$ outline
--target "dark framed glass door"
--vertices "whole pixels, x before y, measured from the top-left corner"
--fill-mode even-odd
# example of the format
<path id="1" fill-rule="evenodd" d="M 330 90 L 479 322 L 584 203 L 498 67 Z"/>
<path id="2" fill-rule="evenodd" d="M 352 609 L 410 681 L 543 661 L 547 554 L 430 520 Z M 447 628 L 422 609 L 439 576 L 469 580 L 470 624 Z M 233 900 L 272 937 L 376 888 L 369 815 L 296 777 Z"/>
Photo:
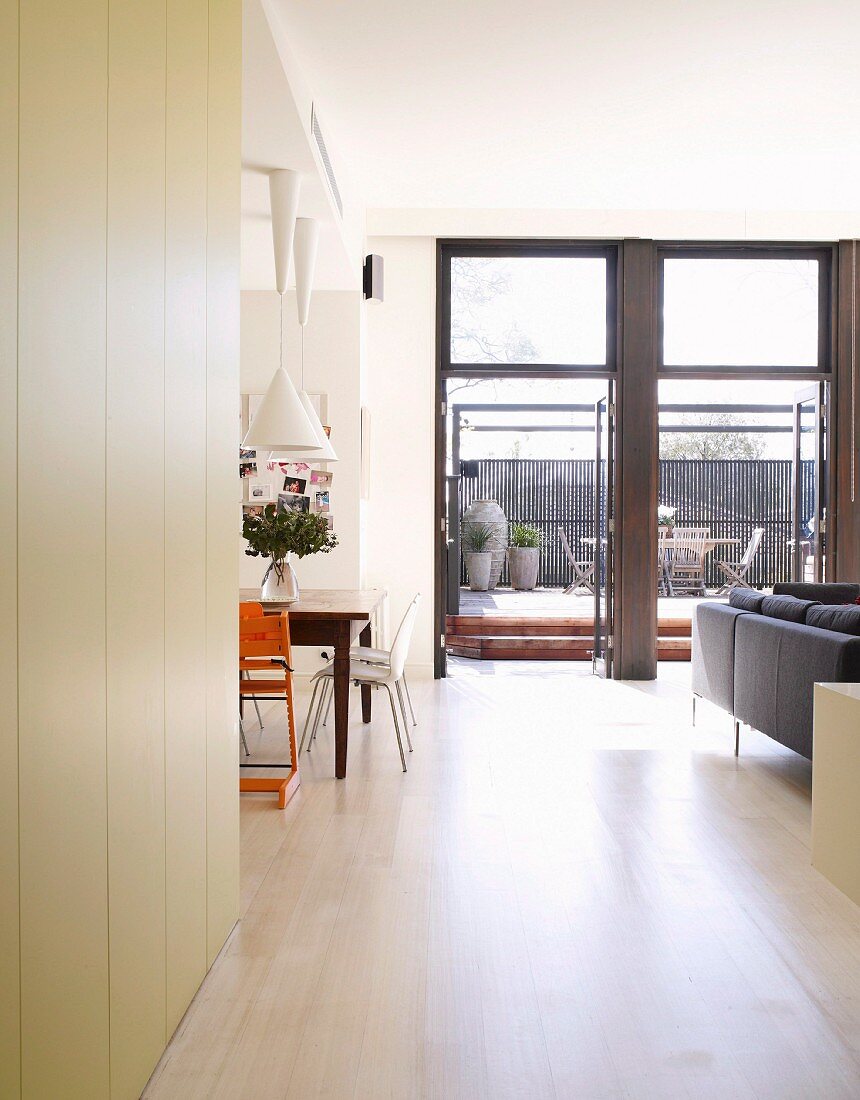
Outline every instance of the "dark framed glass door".
<path id="1" fill-rule="evenodd" d="M 607 396 L 595 404 L 594 531 L 594 631 L 592 657 L 593 673 L 605 678 L 612 678 L 613 648 L 613 593 L 615 514 L 614 469 L 614 454 L 615 448 L 614 427 L 615 419 L 614 384 L 611 380 L 607 386 Z"/>
<path id="2" fill-rule="evenodd" d="M 817 383 L 796 392 L 793 404 L 792 550 L 792 576 L 795 581 L 821 582 L 824 578 L 826 523 L 825 422 L 826 406 L 826 383 Z"/>

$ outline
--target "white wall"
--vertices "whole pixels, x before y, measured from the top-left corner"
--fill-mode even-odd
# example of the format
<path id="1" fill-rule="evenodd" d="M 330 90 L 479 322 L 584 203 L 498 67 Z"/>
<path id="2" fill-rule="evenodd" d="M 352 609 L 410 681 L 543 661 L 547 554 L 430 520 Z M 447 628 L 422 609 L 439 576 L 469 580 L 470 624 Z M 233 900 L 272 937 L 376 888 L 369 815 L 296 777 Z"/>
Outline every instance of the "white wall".
<path id="1" fill-rule="evenodd" d="M 420 237 L 370 239 L 367 250 L 383 255 L 385 263 L 385 301 L 366 304 L 366 393 L 371 415 L 371 485 L 365 524 L 366 583 L 390 589 L 390 619 L 394 628 L 412 596 L 420 590 L 422 599 L 409 662 L 414 671 L 432 675 L 435 628 L 433 621 L 433 496 L 434 492 L 433 403 L 435 320 L 435 240 Z"/>
<path id="2" fill-rule="evenodd" d="M 367 233 L 380 238 L 407 236 L 429 237 L 548 238 L 603 239 L 629 237 L 675 240 L 823 241 L 860 236 L 860 210 L 765 210 L 743 209 L 704 210 L 641 210 L 463 209 L 420 209 L 398 208 L 367 210 Z"/>
<path id="3" fill-rule="evenodd" d="M 304 332 L 304 387 L 310 392 L 322 392 L 328 395 L 328 416 L 332 429 L 331 440 L 339 460 L 329 465 L 333 473 L 331 502 L 338 545 L 331 553 L 315 555 L 293 562 L 301 588 L 358 589 L 362 584 L 361 512 L 359 480 L 360 460 L 360 414 L 362 299 L 360 292 L 338 291 L 316 291 L 312 297 L 309 320 Z M 241 389 L 243 393 L 264 393 L 278 364 L 279 318 L 279 295 L 273 291 L 243 291 L 241 297 Z M 284 365 L 296 386 L 301 386 L 301 327 L 297 322 L 295 294 L 291 289 L 284 295 Z M 247 544 L 241 537 L 237 506 L 237 530 L 241 587 L 259 587 L 269 559 L 253 558 L 243 553 Z M 297 669 L 304 673 L 319 665 L 318 653 L 297 653 Z M 242 489 L 237 479 L 237 500 Z"/>
<path id="4" fill-rule="evenodd" d="M 159 6 L 120 0 L 36 0 L 0 8 L 0 462 L 2 674 L 0 737 L 0 1096 L 138 1097 L 168 1038 L 238 917 L 238 730 L 236 710 L 235 411 L 238 386 L 241 10 L 238 0 L 170 0 Z"/>

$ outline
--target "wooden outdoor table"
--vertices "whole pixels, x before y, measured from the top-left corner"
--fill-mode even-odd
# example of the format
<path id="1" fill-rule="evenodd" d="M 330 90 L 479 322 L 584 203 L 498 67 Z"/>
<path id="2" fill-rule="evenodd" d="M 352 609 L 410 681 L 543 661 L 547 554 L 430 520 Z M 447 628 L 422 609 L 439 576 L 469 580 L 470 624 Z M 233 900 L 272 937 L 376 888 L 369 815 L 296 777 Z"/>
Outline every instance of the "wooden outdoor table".
<path id="1" fill-rule="evenodd" d="M 719 545 L 739 545 L 740 540 L 736 538 L 716 538 L 706 537 L 704 540 L 704 553 L 709 555 Z M 674 537 L 668 537 L 664 539 L 664 548 L 670 550 L 674 548 Z M 583 537 L 580 541 L 585 544 L 594 545 L 597 540 L 591 536 L 589 537 Z M 601 538 L 601 542 L 605 543 L 606 538 Z"/>
<path id="2" fill-rule="evenodd" d="M 739 545 L 740 540 L 736 538 L 716 538 L 706 537 L 704 540 L 704 552 L 706 555 L 713 552 L 716 547 L 720 545 Z M 664 541 L 664 548 L 670 550 L 674 548 L 674 537 L 667 537 Z"/>
<path id="3" fill-rule="evenodd" d="M 370 618 L 387 593 L 383 589 L 364 590 L 302 590 L 299 601 L 292 603 L 263 601 L 264 611 L 279 612 L 285 609 L 288 613 L 291 645 L 295 646 L 330 647 L 334 654 L 335 768 L 335 778 L 345 778 L 347 772 L 350 648 L 357 640 L 363 645 L 371 645 Z M 361 688 L 362 720 L 367 724 L 371 719 L 371 688 L 364 684 Z M 261 602 L 259 589 L 241 589 L 240 600 Z"/>
<path id="4" fill-rule="evenodd" d="M 708 537 L 704 539 L 703 556 L 706 556 L 714 551 L 715 547 L 723 545 L 730 546 L 738 546 L 741 540 L 734 538 L 714 538 Z M 663 542 L 664 551 L 671 551 L 675 546 L 673 537 L 666 537 Z M 597 540 L 592 536 L 584 537 L 579 541 L 587 545 L 594 546 Z M 606 540 L 603 536 L 600 543 L 605 544 Z"/>

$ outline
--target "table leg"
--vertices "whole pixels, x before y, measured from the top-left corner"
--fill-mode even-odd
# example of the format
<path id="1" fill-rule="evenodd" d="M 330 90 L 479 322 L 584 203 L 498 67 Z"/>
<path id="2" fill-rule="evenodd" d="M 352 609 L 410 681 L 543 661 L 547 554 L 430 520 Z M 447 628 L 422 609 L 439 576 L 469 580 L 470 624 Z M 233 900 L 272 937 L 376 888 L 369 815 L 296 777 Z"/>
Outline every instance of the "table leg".
<path id="1" fill-rule="evenodd" d="M 349 623 L 338 623 L 336 633 L 334 651 L 334 675 L 333 680 L 335 727 L 335 778 L 345 778 L 347 770 L 348 738 L 348 721 L 350 681 L 349 677 L 351 640 Z"/>
<path id="2" fill-rule="evenodd" d="M 370 722 L 372 713 L 371 688 L 369 685 L 362 685 L 360 689 L 361 697 L 362 721 L 366 724 Z M 369 623 L 361 632 L 359 637 L 360 645 L 368 647 L 371 645 L 372 637 L 371 627 Z"/>

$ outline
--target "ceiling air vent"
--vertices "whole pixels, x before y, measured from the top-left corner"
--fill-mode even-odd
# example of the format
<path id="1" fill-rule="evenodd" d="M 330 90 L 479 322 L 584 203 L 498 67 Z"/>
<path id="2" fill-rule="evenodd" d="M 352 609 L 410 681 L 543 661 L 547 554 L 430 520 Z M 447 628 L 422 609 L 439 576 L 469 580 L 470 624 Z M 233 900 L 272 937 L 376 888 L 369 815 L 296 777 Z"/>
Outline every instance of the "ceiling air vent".
<path id="1" fill-rule="evenodd" d="M 343 217 L 343 205 L 336 179 L 314 106 L 312 106 L 311 128 L 325 172 L 331 192 L 333 198 L 341 218 Z"/>

